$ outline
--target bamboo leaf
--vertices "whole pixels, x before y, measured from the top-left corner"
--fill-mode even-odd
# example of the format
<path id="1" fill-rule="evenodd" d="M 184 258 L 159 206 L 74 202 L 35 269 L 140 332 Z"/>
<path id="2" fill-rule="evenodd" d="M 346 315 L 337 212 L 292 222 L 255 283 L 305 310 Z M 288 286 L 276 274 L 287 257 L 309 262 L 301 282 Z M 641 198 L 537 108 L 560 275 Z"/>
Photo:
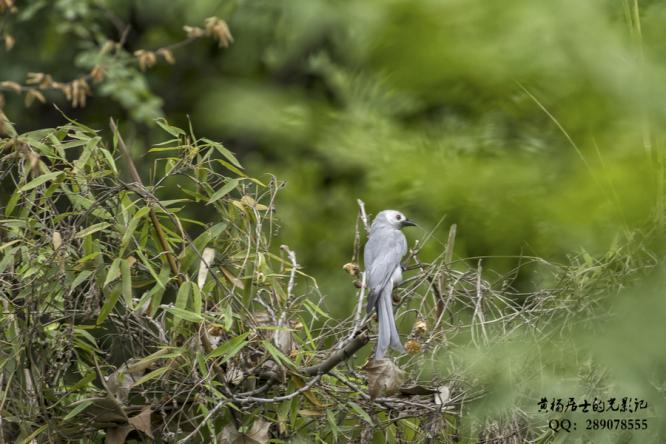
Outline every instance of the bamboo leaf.
<path id="1" fill-rule="evenodd" d="M 136 212 L 129 222 L 123 234 L 120 245 L 119 255 L 123 255 L 124 251 L 129 243 L 132 236 L 142 218 L 146 216 L 150 211 L 150 207 L 143 207 L 136 211 Z"/>
<path id="2" fill-rule="evenodd" d="M 200 315 L 177 307 L 167 306 L 162 306 L 165 310 L 173 315 L 178 318 L 191 322 L 198 323 L 203 321 L 203 317 Z"/>
<path id="3" fill-rule="evenodd" d="M 76 277 L 72 282 L 71 286 L 70 287 L 70 291 L 71 291 L 77 287 L 90 276 L 93 272 L 93 270 L 82 270 Z"/>
<path id="4" fill-rule="evenodd" d="M 273 344 L 268 341 L 262 341 L 262 345 L 266 350 L 273 358 L 277 362 L 281 362 L 287 366 L 292 367 L 295 365 L 291 361 L 283 352 L 276 348 Z"/>
<path id="5" fill-rule="evenodd" d="M 132 387 L 135 387 L 157 378 L 161 376 L 169 370 L 170 368 L 169 366 L 165 366 L 160 368 L 159 368 L 145 375 L 138 380 L 133 384 L 132 383 Z"/>
<path id="6" fill-rule="evenodd" d="M 165 118 L 160 118 L 156 119 L 155 118 L 155 123 L 162 128 L 162 129 L 175 137 L 183 136 L 186 135 L 185 131 L 181 129 L 171 125 L 169 125 Z"/>
<path id="7" fill-rule="evenodd" d="M 226 195 L 237 187 L 240 181 L 241 180 L 233 178 L 228 180 L 228 182 L 214 193 L 210 198 L 206 204 L 210 204 L 220 199 Z"/>
<path id="8" fill-rule="evenodd" d="M 77 238 L 82 238 L 90 234 L 103 230 L 111 225 L 110 224 L 110 223 L 105 222 L 101 222 L 87 227 L 79 231 L 74 237 Z"/>
<path id="9" fill-rule="evenodd" d="M 120 294 L 120 290 L 117 286 L 109 293 L 101 310 L 98 316 L 96 323 L 98 325 L 102 324 L 106 319 L 115 306 L 118 300 Z"/>
<path id="10" fill-rule="evenodd" d="M 371 418 L 368 413 L 361 408 L 358 404 L 352 401 L 349 401 L 348 404 L 360 417 L 370 425 L 374 425 L 374 424 Z"/>
<path id="11" fill-rule="evenodd" d="M 186 311 L 188 303 L 190 294 L 192 290 L 192 285 L 190 281 L 185 281 L 187 282 L 182 283 L 178 291 L 176 296 L 175 307 L 176 308 L 185 312 L 194 315 L 195 313 L 190 312 Z M 174 325 L 178 325 L 180 321 L 180 317 L 174 313 Z M 192 322 L 198 322 L 196 319 Z"/>
<path id="12" fill-rule="evenodd" d="M 120 277 L 120 265 L 123 259 L 117 257 L 112 263 L 108 271 L 104 282 L 103 287 L 106 287 L 110 283 L 119 277 Z"/>
<path id="13" fill-rule="evenodd" d="M 229 340 L 224 342 L 215 349 L 209 353 L 207 357 L 210 359 L 211 358 L 223 357 L 222 363 L 226 362 L 234 356 L 243 348 L 248 344 L 247 338 L 250 332 L 246 332 Z"/>
<path id="14" fill-rule="evenodd" d="M 27 191 L 36 188 L 37 186 L 41 185 L 50 180 L 54 180 L 64 173 L 61 171 L 54 172 L 43 174 L 22 186 L 18 191 L 21 192 Z"/>
<path id="15" fill-rule="evenodd" d="M 65 422 L 75 417 L 93 403 L 93 399 L 87 399 L 89 400 L 80 401 L 80 403 L 77 402 L 77 405 L 63 418 L 63 422 Z"/>
<path id="16" fill-rule="evenodd" d="M 128 308 L 132 308 L 132 283 L 131 272 L 129 263 L 127 259 L 123 259 L 120 261 L 121 283 L 121 292 L 126 305 Z"/>
<path id="17" fill-rule="evenodd" d="M 241 169 L 243 168 L 240 163 L 231 151 L 230 151 L 220 143 L 211 140 L 206 138 L 200 139 L 208 145 L 213 147 L 224 157 L 235 166 Z"/>

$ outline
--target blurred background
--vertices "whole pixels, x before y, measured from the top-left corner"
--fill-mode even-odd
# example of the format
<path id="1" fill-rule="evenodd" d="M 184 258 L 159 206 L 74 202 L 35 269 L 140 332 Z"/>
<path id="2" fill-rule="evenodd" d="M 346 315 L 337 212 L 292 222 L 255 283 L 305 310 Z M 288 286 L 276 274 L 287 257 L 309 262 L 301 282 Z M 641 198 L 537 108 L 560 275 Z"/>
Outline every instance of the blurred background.
<path id="1" fill-rule="evenodd" d="M 123 61 L 107 65 L 104 82 L 94 85 L 86 106 L 74 108 L 57 92 L 50 97 L 69 116 L 106 132 L 109 115 L 119 117 L 138 158 L 162 137 L 152 119 L 165 115 L 175 126 L 188 127 L 188 115 L 198 135 L 223 142 L 255 176 L 272 174 L 288 183 L 278 202 L 281 241 L 298 251 L 299 262 L 318 279 L 323 292 L 336 295 L 335 311 L 349 288 L 341 267 L 351 257 L 357 197 L 365 201 L 370 214 L 385 208 L 401 209 L 422 227 L 408 232 L 409 239 L 423 238 L 442 219 L 424 253 L 424 258 L 441 252 L 450 224 L 458 224 L 457 257 L 491 256 L 485 266 L 503 273 L 516 266 L 520 255 L 539 256 L 555 262 L 564 261 L 569 253 L 603 254 L 622 233 L 645 222 L 661 200 L 657 173 L 666 95 L 666 3 L 658 1 L 549 1 L 515 0 L 491 3 L 484 0 L 410 1 L 220 1 L 38 0 L 17 3 L 17 16 L 3 22 L 1 32 L 16 39 L 11 51 L 2 51 L 0 79 L 23 82 L 29 72 L 51 73 L 54 79 L 74 79 L 97 64 L 99 49 L 108 40 L 120 40 L 126 31 L 125 48 L 130 56 L 136 50 L 162 47 L 184 39 L 183 25 L 200 25 L 206 17 L 217 16 L 227 21 L 235 42 L 221 49 L 214 40 L 200 40 L 173 50 L 174 66 L 161 61 L 145 72 Z M 22 96 L 5 91 L 5 111 L 20 132 L 60 124 L 64 118 L 49 102 L 25 108 Z M 530 288 L 534 279 L 522 273 L 515 285 Z M 144 174 L 149 174 L 150 162 L 142 164 Z"/>
<path id="2" fill-rule="evenodd" d="M 661 145 L 665 95 L 666 5 L 658 1 L 641 1 L 637 12 L 633 1 L 519 0 L 492 2 L 478 0 L 358 2 L 348 1 L 143 1 L 60 0 L 20 2 L 15 19 L 3 21 L 2 33 L 15 37 L 15 47 L 1 53 L 0 79 L 22 82 L 28 72 L 51 73 L 54 79 L 71 79 L 91 69 L 105 40 L 119 40 L 127 28 L 126 51 L 161 47 L 184 39 L 183 25 L 198 25 L 207 17 L 216 15 L 227 21 L 235 42 L 223 49 L 210 39 L 172 50 L 176 64 L 158 63 L 145 73 L 125 62 L 107 66 L 106 79 L 94 89 L 85 108 L 73 108 L 59 93 L 49 96 L 67 115 L 106 131 L 109 116 L 118 117 L 131 136 L 137 158 L 162 136 L 152 119 L 166 115 L 173 124 L 187 128 L 189 115 L 198 135 L 224 142 L 253 175 L 272 174 L 288 183 L 278 202 L 282 241 L 295 248 L 304 267 L 318 279 L 324 292 L 335 294 L 348 288 L 340 267 L 351 257 L 357 197 L 365 201 L 371 214 L 386 208 L 402 209 L 423 228 L 409 231 L 409 239 L 421 238 L 443 218 L 433 236 L 445 242 L 449 224 L 458 224 L 456 256 L 494 256 L 486 265 L 501 272 L 514 268 L 520 255 L 539 256 L 561 262 L 569 252 L 604 253 L 620 233 L 645 221 L 660 197 L 653 168 Z M 20 132 L 58 124 L 64 119 L 51 104 L 37 102 L 26 110 L 22 97 L 5 91 L 5 111 Z M 435 254 L 442 245 L 434 239 L 424 255 Z M 520 276 L 517 285 L 531 286 L 528 276 Z"/>
<path id="3" fill-rule="evenodd" d="M 421 226 L 406 232 L 411 242 L 433 232 L 420 257 L 427 262 L 441 253 L 451 224 L 458 224 L 455 248 L 456 267 L 476 266 L 477 257 L 484 257 L 484 272 L 504 274 L 516 269 L 524 256 L 536 256 L 555 264 L 583 263 L 582 267 L 595 267 L 595 259 L 634 243 L 659 254 L 664 224 L 664 124 L 666 96 L 666 2 L 655 0 L 507 0 L 357 1 L 335 0 L 228 0 L 168 1 L 36 0 L 16 2 L 16 14 L 3 16 L 0 28 L 6 47 L 1 50 L 0 79 L 24 84 L 28 72 L 49 73 L 56 79 L 70 80 L 85 74 L 100 63 L 100 50 L 107 40 L 122 41 L 126 56 L 106 62 L 104 79 L 92 88 L 86 107 L 75 107 L 57 91 L 26 108 L 23 95 L 4 84 L 4 111 L 20 132 L 61 124 L 65 118 L 51 105 L 54 101 L 65 114 L 109 135 L 108 118 L 118 118 L 145 177 L 150 175 L 149 147 L 165 138 L 153 119 L 165 115 L 172 124 L 186 128 L 190 119 L 197 135 L 220 141 L 238 156 L 249 175 L 262 178 L 273 175 L 287 182 L 277 201 L 279 240 L 294 249 L 305 272 L 317 278 L 327 308 L 334 316 L 347 317 L 355 303 L 353 289 L 342 267 L 352 256 L 358 197 L 372 215 L 385 208 L 400 209 Z M 619 363 L 635 362 L 632 357 L 613 355 L 609 340 L 629 346 L 641 341 L 629 332 L 652 313 L 664 313 L 662 275 L 629 294 L 646 297 L 636 315 L 620 319 L 604 343 L 589 342 L 626 375 L 632 371 Z M 184 25 L 199 26 L 212 15 L 227 22 L 234 40 L 225 48 L 210 38 L 172 47 L 174 65 L 162 60 L 143 72 L 134 62 L 133 52 L 168 46 L 185 39 Z M 546 278 L 527 265 L 512 276 L 512 285 L 520 291 L 535 291 Z M 658 361 L 664 369 L 663 352 L 644 345 L 645 369 Z M 664 339 L 658 316 L 650 323 L 649 335 Z M 625 296 L 618 309 L 631 311 Z"/>

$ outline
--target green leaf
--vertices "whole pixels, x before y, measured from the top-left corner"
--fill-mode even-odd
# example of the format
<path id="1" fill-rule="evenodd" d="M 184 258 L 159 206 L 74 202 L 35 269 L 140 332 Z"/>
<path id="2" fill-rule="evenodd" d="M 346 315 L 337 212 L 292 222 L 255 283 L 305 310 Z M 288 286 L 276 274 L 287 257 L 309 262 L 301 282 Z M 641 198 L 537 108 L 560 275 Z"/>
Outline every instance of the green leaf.
<path id="1" fill-rule="evenodd" d="M 93 403 L 93 399 L 87 399 L 89 400 L 85 400 L 77 402 L 75 407 L 63 418 L 63 422 L 65 422 L 75 417 Z"/>
<path id="2" fill-rule="evenodd" d="M 20 193 L 16 190 L 11 196 L 5 208 L 5 217 L 9 217 L 13 211 L 17 203 L 20 196 Z"/>
<path id="3" fill-rule="evenodd" d="M 203 317 L 200 315 L 177 307 L 167 306 L 162 306 L 166 311 L 177 317 L 187 321 L 197 323 L 203 321 Z"/>
<path id="4" fill-rule="evenodd" d="M 211 358 L 223 357 L 221 364 L 227 361 L 233 357 L 248 344 L 247 338 L 250 332 L 247 332 L 235 337 L 228 340 L 221 344 L 215 349 L 209 353 L 207 357 L 210 359 Z"/>
<path id="5" fill-rule="evenodd" d="M 201 254 L 210 241 L 217 237 L 227 228 L 227 222 L 222 222 L 212 226 L 197 237 L 192 243 L 193 244 L 187 246 L 180 255 L 182 270 L 185 271 L 191 269 L 196 263 L 198 267 L 200 259 L 199 256 L 195 253 L 194 248 Z"/>
<path id="6" fill-rule="evenodd" d="M 87 141 L 79 158 L 75 161 L 73 163 L 74 166 L 73 171 L 75 174 L 83 171 L 90 158 L 92 154 L 94 149 L 101 139 L 100 137 L 96 137 Z"/>
<path id="7" fill-rule="evenodd" d="M 110 224 L 110 223 L 105 222 L 101 222 L 90 226 L 83 229 L 78 232 L 77 233 L 74 237 L 77 238 L 82 238 L 90 234 L 103 230 L 111 225 Z"/>
<path id="8" fill-rule="evenodd" d="M 317 319 L 316 315 L 312 312 L 315 312 L 326 318 L 331 319 L 332 319 L 330 315 L 329 315 L 325 312 L 316 304 L 315 304 L 309 300 L 305 299 L 307 300 L 304 300 L 304 305 L 306 306 L 306 310 L 307 308 L 316 320 Z"/>
<path id="9" fill-rule="evenodd" d="M 104 282 L 103 287 L 106 287 L 110 283 L 119 277 L 120 277 L 120 266 L 123 259 L 121 258 L 116 258 L 112 263 L 108 271 Z"/>
<path id="10" fill-rule="evenodd" d="M 164 130 L 175 137 L 177 137 L 186 135 L 185 131 L 179 128 L 169 125 L 165 118 L 159 118 L 155 119 L 155 123 L 161 127 Z"/>
<path id="11" fill-rule="evenodd" d="M 93 272 L 93 270 L 82 270 L 76 277 L 73 281 L 70 287 L 70 291 L 71 291 L 79 285 L 89 277 Z"/>
<path id="12" fill-rule="evenodd" d="M 122 259 L 120 263 L 121 281 L 121 292 L 126 305 L 130 309 L 132 306 L 132 283 L 131 272 L 130 268 L 129 263 L 126 259 Z"/>
<path id="13" fill-rule="evenodd" d="M 147 215 L 150 211 L 150 207 L 143 207 L 136 211 L 136 212 L 128 224 L 128 225 L 124 231 L 120 244 L 120 249 L 118 254 L 123 255 L 124 251 L 129 243 L 131 238 L 139 223 L 141 219 Z"/>
<path id="14" fill-rule="evenodd" d="M 165 373 L 170 369 L 170 366 L 166 366 L 159 368 L 145 375 L 133 384 L 132 383 L 132 387 L 135 387 L 157 378 L 161 376 Z"/>
<path id="15" fill-rule="evenodd" d="M 61 171 L 54 172 L 43 174 L 22 186 L 18 191 L 21 192 L 27 191 L 33 189 L 42 184 L 50 180 L 54 180 L 64 173 Z"/>
<path id="16" fill-rule="evenodd" d="M 213 147 L 224 157 L 230 162 L 237 167 L 241 169 L 243 168 L 240 163 L 231 151 L 230 151 L 220 143 L 211 140 L 206 138 L 200 139 L 208 145 Z"/>
<path id="17" fill-rule="evenodd" d="M 337 419 L 335 418 L 335 414 L 332 409 L 327 409 L 326 414 L 329 425 L 333 434 L 334 440 L 337 442 L 338 435 L 340 432 L 337 425 Z"/>
<path id="18" fill-rule="evenodd" d="M 263 346 L 273 358 L 277 362 L 282 362 L 285 366 L 293 367 L 294 365 L 288 357 L 281 351 L 274 346 L 271 342 L 265 340 L 261 342 Z"/>
<path id="19" fill-rule="evenodd" d="M 190 294 L 192 290 L 192 283 L 189 281 L 185 281 L 187 282 L 182 283 L 179 288 L 176 296 L 175 307 L 182 310 L 186 310 L 188 303 Z M 176 318 L 174 321 L 174 325 L 177 325 L 181 319 Z"/>
<path id="20" fill-rule="evenodd" d="M 116 287 L 111 291 L 109 293 L 106 297 L 104 304 L 101 309 L 97 319 L 96 324 L 99 325 L 103 323 L 115 306 L 117 302 L 120 295 L 120 288 Z"/>
<path id="21" fill-rule="evenodd" d="M 202 311 L 202 304 L 203 304 L 201 292 L 198 286 L 191 282 L 192 298 L 192 311 L 201 315 Z"/>
<path id="22" fill-rule="evenodd" d="M 159 359 L 163 359 L 181 356 L 183 352 L 183 348 L 175 348 L 168 346 L 164 347 L 156 352 L 149 355 L 132 364 L 137 367 L 140 367 L 155 361 Z"/>
<path id="23" fill-rule="evenodd" d="M 115 174 L 119 174 L 117 168 L 115 164 L 115 161 L 113 157 L 109 151 L 104 148 L 100 148 L 100 150 L 104 156 L 108 164 L 112 169 Z"/>
<path id="24" fill-rule="evenodd" d="M 239 179 L 232 178 L 234 179 L 229 179 L 227 183 L 215 192 L 210 198 L 206 204 L 210 204 L 218 200 L 226 195 L 237 187 L 240 181 Z"/>
<path id="25" fill-rule="evenodd" d="M 358 404 L 352 401 L 349 401 L 348 404 L 359 416 L 369 424 L 374 425 L 372 420 L 368 413 L 363 410 Z"/>
<path id="26" fill-rule="evenodd" d="M 227 304 L 224 308 L 223 314 L 224 316 L 224 327 L 226 331 L 230 331 L 233 325 L 233 311 L 231 305 L 232 304 Z"/>

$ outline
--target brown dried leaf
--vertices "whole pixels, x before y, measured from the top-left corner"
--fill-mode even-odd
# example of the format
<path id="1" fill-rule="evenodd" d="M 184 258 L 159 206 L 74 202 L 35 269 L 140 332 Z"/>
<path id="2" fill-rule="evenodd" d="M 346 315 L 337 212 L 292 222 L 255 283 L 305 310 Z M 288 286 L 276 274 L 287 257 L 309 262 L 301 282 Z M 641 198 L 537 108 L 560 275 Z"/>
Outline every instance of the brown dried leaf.
<path id="1" fill-rule="evenodd" d="M 270 427 L 270 423 L 257 418 L 248 432 L 244 433 L 239 432 L 233 424 L 230 424 L 224 427 L 219 437 L 221 443 L 230 444 L 267 444 L 269 441 L 268 431 Z"/>
<path id="2" fill-rule="evenodd" d="M 106 434 L 105 444 L 121 444 L 125 443 L 126 437 L 130 433 L 131 429 L 129 425 L 122 425 L 124 426 L 115 427 L 107 429 Z"/>
<path id="3" fill-rule="evenodd" d="M 204 285 L 215 256 L 215 249 L 211 248 L 205 248 L 202 254 L 202 260 L 199 268 L 197 280 L 197 284 L 200 289 L 202 289 Z"/>
<path id="4" fill-rule="evenodd" d="M 362 369 L 367 373 L 368 381 L 368 388 L 371 398 L 374 399 L 382 395 L 389 395 L 398 392 L 405 379 L 405 372 L 401 369 L 390 359 L 385 358 L 378 360 L 370 360 Z"/>
<path id="5" fill-rule="evenodd" d="M 152 431 L 151 418 L 152 410 L 150 406 L 145 406 L 140 413 L 135 416 L 128 419 L 128 423 L 133 426 L 135 430 L 140 431 L 147 435 L 149 438 L 154 439 Z"/>
<path id="6" fill-rule="evenodd" d="M 250 430 L 248 431 L 247 436 L 252 439 L 256 442 L 261 444 L 265 444 L 269 442 L 269 437 L 268 432 L 270 427 L 270 423 L 257 418 L 254 422 Z"/>
<path id="7" fill-rule="evenodd" d="M 54 250 L 58 250 L 62 244 L 62 237 L 59 231 L 54 231 L 52 235 L 52 242 L 54 249 Z"/>
<path id="8" fill-rule="evenodd" d="M 245 287 L 243 281 L 235 276 L 228 270 L 224 267 L 220 265 L 220 269 L 224 275 L 226 279 L 230 282 L 236 287 L 242 290 L 246 288 Z"/>

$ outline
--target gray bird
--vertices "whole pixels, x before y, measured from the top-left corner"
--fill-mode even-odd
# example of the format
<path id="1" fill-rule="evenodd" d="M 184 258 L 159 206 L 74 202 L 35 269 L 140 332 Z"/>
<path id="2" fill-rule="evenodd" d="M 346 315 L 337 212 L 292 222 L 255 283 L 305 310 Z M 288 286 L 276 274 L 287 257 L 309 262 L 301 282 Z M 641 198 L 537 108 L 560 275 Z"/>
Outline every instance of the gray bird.
<path id="1" fill-rule="evenodd" d="M 377 214 L 371 226 L 369 237 L 364 250 L 364 259 L 367 283 L 369 290 L 367 312 L 371 313 L 376 307 L 378 318 L 378 341 L 375 354 L 375 359 L 382 359 L 390 346 L 397 351 L 404 353 L 404 348 L 400 340 L 395 323 L 392 304 L 392 289 L 402 281 L 402 271 L 401 260 L 407 251 L 407 241 L 400 229 L 406 226 L 414 226 L 415 224 L 406 218 L 401 212 L 393 210 L 384 210 Z"/>

